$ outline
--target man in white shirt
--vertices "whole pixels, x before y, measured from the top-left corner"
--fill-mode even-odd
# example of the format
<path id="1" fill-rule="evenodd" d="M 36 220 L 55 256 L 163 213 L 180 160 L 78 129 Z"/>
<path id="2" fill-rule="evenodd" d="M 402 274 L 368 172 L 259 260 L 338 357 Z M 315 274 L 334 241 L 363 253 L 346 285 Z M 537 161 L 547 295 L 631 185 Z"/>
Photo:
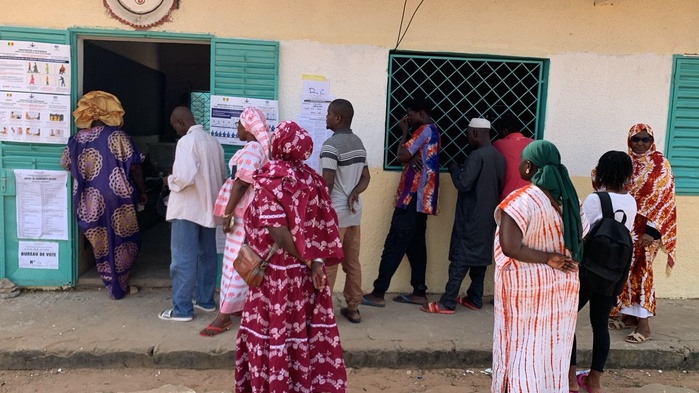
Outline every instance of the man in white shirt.
<path id="1" fill-rule="evenodd" d="M 172 174 L 165 179 L 171 192 L 169 196 L 166 219 L 171 222 L 171 252 L 172 256 L 170 270 L 172 285 L 172 298 L 173 308 L 160 312 L 159 319 L 185 322 L 193 320 L 193 307 L 199 308 L 204 311 L 215 311 L 214 294 L 217 275 L 216 227 L 219 223 L 213 215 L 214 204 L 219 190 L 225 180 L 226 172 L 223 150 L 219 142 L 196 123 L 190 110 L 185 107 L 176 107 L 171 116 L 170 123 L 181 138 L 177 144 Z"/>

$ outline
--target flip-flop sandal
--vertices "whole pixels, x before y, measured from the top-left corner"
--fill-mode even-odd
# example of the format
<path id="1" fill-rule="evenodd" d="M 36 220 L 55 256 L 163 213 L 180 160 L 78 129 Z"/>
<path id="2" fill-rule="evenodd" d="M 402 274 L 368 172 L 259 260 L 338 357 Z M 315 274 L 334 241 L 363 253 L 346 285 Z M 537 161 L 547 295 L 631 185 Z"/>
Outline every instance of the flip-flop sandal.
<path id="1" fill-rule="evenodd" d="M 472 302 L 465 297 L 457 297 L 455 301 L 459 304 L 470 309 L 475 310 L 480 310 L 480 308 L 475 306 Z"/>
<path id="2" fill-rule="evenodd" d="M 221 327 L 217 327 L 210 324 L 198 334 L 203 337 L 213 337 L 222 333 L 226 331 L 230 330 L 231 326 L 232 326 L 232 322 L 228 322 L 228 323 Z M 203 333 L 207 330 L 213 332 L 213 334 L 209 334 L 209 335 Z"/>
<path id="3" fill-rule="evenodd" d="M 638 344 L 651 340 L 651 336 L 646 337 L 641 334 L 637 332 L 634 332 L 626 336 L 624 340 L 629 343 L 636 344 Z"/>
<path id="4" fill-rule="evenodd" d="M 370 301 L 364 296 L 362 296 L 361 299 L 361 304 L 364 305 L 369 306 L 382 308 L 385 307 L 385 303 L 381 304 L 382 303 L 375 303 Z"/>
<path id="5" fill-rule="evenodd" d="M 427 299 L 426 298 L 424 302 L 418 302 L 411 300 L 411 299 L 408 295 L 402 294 L 393 298 L 392 300 L 396 302 L 401 303 L 419 305 L 423 305 L 427 303 Z"/>
<path id="6" fill-rule="evenodd" d="M 610 319 L 608 322 L 608 329 L 611 330 L 617 330 L 634 329 L 638 326 L 634 325 L 628 325 L 623 322 L 623 320 L 619 319 Z"/>
<path id="7" fill-rule="evenodd" d="M 576 376 L 577 381 L 579 386 L 582 391 L 589 393 L 590 391 L 589 387 L 584 383 L 583 378 L 588 375 L 583 373 Z"/>
<path id="8" fill-rule="evenodd" d="M 456 310 L 450 310 L 445 308 L 441 308 L 438 302 L 432 302 L 425 304 L 420 307 L 420 310 L 427 313 L 444 314 L 454 314 Z"/>
<path id="9" fill-rule="evenodd" d="M 360 323 L 361 321 L 361 316 L 357 318 L 350 317 L 349 310 L 347 307 L 344 307 L 340 309 L 340 314 L 343 316 L 352 323 Z"/>

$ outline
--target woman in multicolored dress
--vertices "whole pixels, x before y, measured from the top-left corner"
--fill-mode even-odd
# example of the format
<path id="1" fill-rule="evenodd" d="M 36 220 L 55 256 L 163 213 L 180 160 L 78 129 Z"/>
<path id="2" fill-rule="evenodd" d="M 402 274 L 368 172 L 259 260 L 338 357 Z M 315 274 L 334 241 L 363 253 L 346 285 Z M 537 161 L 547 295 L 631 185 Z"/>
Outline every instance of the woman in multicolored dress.
<path id="1" fill-rule="evenodd" d="M 245 230 L 243 222 L 243 216 L 253 196 L 253 173 L 268 161 L 269 149 L 269 129 L 264 115 L 258 108 L 248 107 L 241 113 L 237 128 L 239 140 L 246 142 L 245 146 L 236 152 L 230 160 L 229 165 L 231 176 L 220 190 L 214 210 L 214 215 L 224 218 L 223 229 L 226 235 L 220 291 L 220 308 L 216 319 L 200 332 L 200 335 L 208 337 L 217 335 L 229 329 L 232 324 L 231 315 L 241 315 L 247 295 L 248 287 L 245 282 L 235 270 L 233 264 L 245 239 Z"/>
<path id="2" fill-rule="evenodd" d="M 629 192 L 636 199 L 638 210 L 634 224 L 634 233 L 636 241 L 632 263 L 627 282 L 618 298 L 619 306 L 611 313 L 615 316 L 609 323 L 610 329 L 635 328 L 632 332 L 624 340 L 630 343 L 643 343 L 651 338 L 651 331 L 649 325 L 649 318 L 655 315 L 656 302 L 652 263 L 661 247 L 668 255 L 665 274 L 669 275 L 676 262 L 676 232 L 677 220 L 674 177 L 669 161 L 656 148 L 651 127 L 646 124 L 636 124 L 628 131 L 628 152 L 633 162 L 634 170 Z"/>
<path id="3" fill-rule="evenodd" d="M 73 180 L 73 203 L 79 228 L 91 245 L 96 261 L 97 269 L 111 299 L 121 299 L 127 294 L 136 292 L 137 288 L 128 284 L 130 269 L 141 246 L 136 203 L 147 203 L 146 187 L 141 167 L 144 158 L 129 136 L 122 129 L 124 111 L 117 97 L 102 91 L 92 91 L 81 98 L 73 115 L 80 131 L 70 138 L 61 158 L 61 166 L 72 174 Z"/>
<path id="4" fill-rule="evenodd" d="M 495 219 L 498 226 L 495 237 L 495 299 L 493 347 L 493 378 L 491 393 L 565 393 L 569 391 L 568 370 L 576 323 L 579 285 L 577 261 L 581 260 L 583 246 L 582 239 L 588 228 L 576 191 L 555 145 L 547 141 L 534 141 L 523 150 L 519 166 L 520 177 L 532 183 L 510 193 L 495 211 Z"/>
<path id="5" fill-rule="evenodd" d="M 235 390 L 239 393 L 266 392 L 300 392 L 345 393 L 347 388 L 345 365 L 330 292 L 325 275 L 324 263 L 337 264 L 343 256 L 336 215 L 323 178 L 303 162 L 312 154 L 313 142 L 309 134 L 292 121 L 285 121 L 279 125 L 271 137 L 270 161 L 254 175 L 254 196 L 244 218 L 247 244 L 264 259 L 276 242 L 279 247 L 271 258 L 260 287 L 249 289 L 236 342 Z"/>

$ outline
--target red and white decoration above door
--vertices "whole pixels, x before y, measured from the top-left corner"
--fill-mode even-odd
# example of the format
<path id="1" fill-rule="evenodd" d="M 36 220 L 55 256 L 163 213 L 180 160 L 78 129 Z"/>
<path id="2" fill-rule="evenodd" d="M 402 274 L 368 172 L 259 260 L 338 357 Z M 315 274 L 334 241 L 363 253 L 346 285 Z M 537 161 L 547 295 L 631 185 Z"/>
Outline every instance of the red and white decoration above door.
<path id="1" fill-rule="evenodd" d="M 111 16 L 123 23 L 139 29 L 146 29 L 163 24 L 168 21 L 171 11 L 177 8 L 179 0 L 103 0 L 105 6 L 109 11 Z"/>

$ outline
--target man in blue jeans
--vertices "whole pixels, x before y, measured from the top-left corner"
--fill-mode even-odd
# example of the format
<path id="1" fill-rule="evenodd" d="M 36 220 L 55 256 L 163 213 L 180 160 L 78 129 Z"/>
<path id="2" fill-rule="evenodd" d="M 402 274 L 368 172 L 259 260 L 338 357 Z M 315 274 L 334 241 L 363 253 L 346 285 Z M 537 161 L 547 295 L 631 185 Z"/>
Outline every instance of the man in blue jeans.
<path id="1" fill-rule="evenodd" d="M 169 122 L 181 138 L 177 144 L 172 174 L 164 179 L 171 192 L 169 197 L 166 218 L 171 224 L 171 252 L 172 256 L 170 270 L 172 285 L 172 299 L 173 307 L 160 313 L 159 318 L 164 320 L 185 322 L 193 320 L 193 307 L 210 313 L 216 310 L 214 295 L 217 276 L 216 227 L 218 223 L 213 214 L 214 205 L 219 190 L 225 180 L 226 172 L 222 146 L 201 125 L 197 125 L 190 110 L 185 107 L 177 107 L 172 114 Z"/>

